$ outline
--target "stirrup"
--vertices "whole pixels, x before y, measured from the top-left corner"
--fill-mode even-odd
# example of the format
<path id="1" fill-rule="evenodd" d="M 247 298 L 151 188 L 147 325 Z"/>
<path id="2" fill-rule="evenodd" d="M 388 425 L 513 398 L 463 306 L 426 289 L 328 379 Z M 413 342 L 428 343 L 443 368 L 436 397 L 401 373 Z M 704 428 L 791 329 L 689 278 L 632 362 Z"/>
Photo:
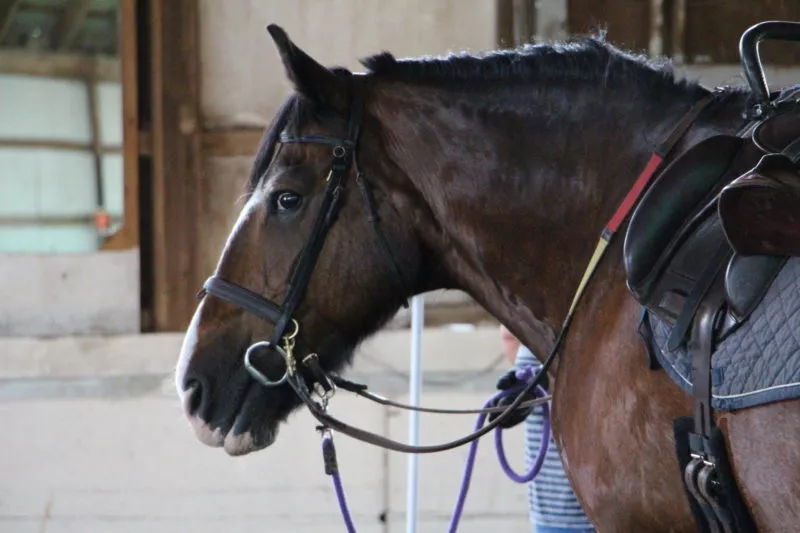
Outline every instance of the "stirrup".
<path id="1" fill-rule="evenodd" d="M 698 479 L 703 470 L 708 466 L 703 457 L 697 456 L 693 456 L 693 458 L 687 465 L 684 471 L 684 479 L 685 485 L 691 495 L 696 501 L 702 512 L 711 533 L 723 533 L 717 519 L 716 514 L 712 508 L 711 504 L 706 498 L 702 490 Z"/>

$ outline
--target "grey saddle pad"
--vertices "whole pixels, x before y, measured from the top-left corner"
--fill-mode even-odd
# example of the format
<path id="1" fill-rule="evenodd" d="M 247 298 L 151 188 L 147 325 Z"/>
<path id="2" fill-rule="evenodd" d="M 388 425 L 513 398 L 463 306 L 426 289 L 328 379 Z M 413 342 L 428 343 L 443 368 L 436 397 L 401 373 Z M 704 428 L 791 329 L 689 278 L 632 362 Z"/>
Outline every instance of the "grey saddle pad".
<path id="1" fill-rule="evenodd" d="M 721 410 L 735 410 L 776 401 L 800 397 L 800 258 L 789 259 L 778 275 L 762 301 L 747 320 L 717 347 L 712 357 L 712 407 Z M 654 336 L 656 357 L 669 375 L 686 392 L 691 393 L 692 387 L 691 358 L 685 346 L 675 351 L 667 351 L 667 342 L 670 332 L 670 326 L 648 312 Z"/>

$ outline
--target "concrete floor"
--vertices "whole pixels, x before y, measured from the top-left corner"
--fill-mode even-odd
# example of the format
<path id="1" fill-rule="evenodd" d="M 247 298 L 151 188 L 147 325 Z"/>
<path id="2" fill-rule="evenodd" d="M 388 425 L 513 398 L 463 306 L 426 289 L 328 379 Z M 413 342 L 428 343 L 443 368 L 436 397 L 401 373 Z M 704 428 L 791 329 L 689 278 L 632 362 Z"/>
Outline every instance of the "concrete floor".
<path id="1" fill-rule="evenodd" d="M 292 417 L 271 449 L 237 459 L 198 443 L 185 422 L 174 393 L 170 375 L 180 336 L 131 337 L 126 338 L 29 340 L 0 340 L 0 418 L 3 422 L 3 437 L 0 441 L 0 533 L 125 532 L 322 532 L 345 531 L 329 478 L 324 475 L 314 420 L 304 411 Z M 483 403 L 507 363 L 498 361 L 496 329 L 457 333 L 441 331 L 426 334 L 425 348 L 428 381 L 422 398 L 427 405 L 473 407 Z M 359 532 L 405 532 L 406 455 L 386 452 L 340 436 L 336 441 L 345 489 Z M 526 507 L 526 489 L 508 480 L 499 468 L 490 439 L 482 441 L 461 528 L 464 533 L 530 531 Z M 454 505 L 467 448 L 420 458 L 419 532 L 445 532 Z M 407 331 L 385 334 L 365 346 L 350 377 L 368 380 L 374 390 L 402 400 L 406 385 L 401 378 L 407 356 Z M 341 393 L 332 404 L 335 415 L 398 440 L 407 439 L 407 416 Z M 424 416 L 421 432 L 424 443 L 440 442 L 471 431 L 473 416 L 459 417 Z M 522 468 L 522 430 L 517 428 L 506 435 L 508 454 Z"/>

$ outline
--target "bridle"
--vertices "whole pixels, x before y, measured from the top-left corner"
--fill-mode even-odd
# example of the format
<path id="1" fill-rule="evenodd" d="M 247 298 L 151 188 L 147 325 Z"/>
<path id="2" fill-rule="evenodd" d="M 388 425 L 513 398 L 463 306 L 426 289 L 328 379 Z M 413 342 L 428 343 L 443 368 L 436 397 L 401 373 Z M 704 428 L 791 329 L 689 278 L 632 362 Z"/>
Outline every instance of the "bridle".
<path id="1" fill-rule="evenodd" d="M 270 339 L 252 344 L 245 353 L 244 364 L 251 376 L 264 386 L 273 387 L 288 384 L 324 428 L 335 430 L 359 440 L 391 450 L 409 453 L 433 453 L 452 449 L 471 442 L 496 428 L 516 409 L 540 404 L 548 401 L 549 397 L 523 401 L 528 393 L 532 392 L 554 357 L 559 341 L 538 377 L 530 381 L 509 406 L 469 410 L 443 409 L 429 409 L 397 403 L 367 391 L 366 386 L 353 383 L 325 372 L 316 353 L 307 354 L 298 364 L 294 351 L 301 324 L 293 316 L 305 292 L 329 231 L 339 211 L 346 179 L 352 167 L 356 171 L 356 181 L 367 209 L 368 217 L 375 231 L 380 245 L 390 262 L 395 281 L 405 300 L 411 292 L 380 225 L 371 191 L 363 174 L 358 167 L 357 150 L 364 109 L 364 75 L 352 74 L 350 111 L 347 135 L 344 139 L 316 134 L 294 136 L 282 131 L 279 139 L 281 143 L 301 143 L 332 146 L 332 160 L 321 205 L 308 241 L 301 251 L 289 276 L 286 295 L 281 305 L 277 304 L 246 288 L 215 275 L 206 280 L 199 296 L 211 295 L 233 304 L 275 325 Z M 378 403 L 415 411 L 453 414 L 484 413 L 501 413 L 493 421 L 470 434 L 450 442 L 431 446 L 412 446 L 349 425 L 327 414 L 327 404 L 338 386 Z M 285 371 L 278 380 L 270 379 L 253 364 L 253 354 L 260 350 L 277 353 L 285 362 Z M 314 386 L 310 390 L 300 366 L 311 373 Z"/>

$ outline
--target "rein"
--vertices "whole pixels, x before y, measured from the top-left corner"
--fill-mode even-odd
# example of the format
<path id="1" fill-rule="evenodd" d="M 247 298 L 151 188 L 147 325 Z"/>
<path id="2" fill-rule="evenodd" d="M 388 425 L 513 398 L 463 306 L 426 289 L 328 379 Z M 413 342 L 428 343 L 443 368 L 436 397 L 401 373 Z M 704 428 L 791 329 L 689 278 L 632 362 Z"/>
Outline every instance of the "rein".
<path id="1" fill-rule="evenodd" d="M 511 467 L 506 456 L 502 438 L 503 427 L 495 427 L 495 450 L 500 466 L 509 479 L 520 484 L 528 483 L 536 477 L 542 468 L 550 442 L 549 399 L 544 388 L 536 385 L 535 392 L 540 397 L 535 400 L 543 409 L 543 429 L 536 457 L 527 472 L 519 474 Z M 357 533 L 344 491 L 331 429 L 321 425 L 318 429 L 322 434 L 322 453 L 325 473 L 331 477 L 340 510 L 348 533 Z M 459 525 L 468 493 L 475 462 L 479 440 L 471 441 L 458 494 L 447 532 L 455 533 Z M 474 428 L 475 432 L 482 427 L 488 413 L 493 410 L 490 406 L 505 397 L 520 393 L 524 388 L 521 383 L 531 383 L 537 379 L 537 373 L 529 366 L 516 370 L 517 385 L 496 393 L 485 402 L 483 410 L 475 410 L 470 412 L 479 412 Z"/>

